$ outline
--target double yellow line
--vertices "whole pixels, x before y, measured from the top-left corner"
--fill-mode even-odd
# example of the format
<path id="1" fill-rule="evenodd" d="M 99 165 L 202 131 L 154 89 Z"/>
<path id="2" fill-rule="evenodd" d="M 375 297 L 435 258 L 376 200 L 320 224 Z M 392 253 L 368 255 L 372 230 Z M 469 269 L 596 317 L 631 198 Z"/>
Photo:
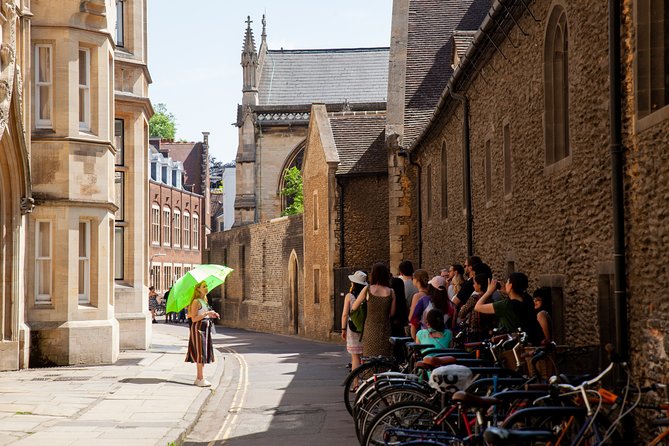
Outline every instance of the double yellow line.
<path id="1" fill-rule="evenodd" d="M 243 407 L 242 407 L 248 388 L 248 365 L 243 356 L 232 349 L 225 347 L 224 350 L 234 357 L 239 364 L 239 377 L 237 385 L 229 411 L 224 420 L 220 429 L 212 441 L 207 446 L 213 446 L 220 441 L 219 445 L 223 445 L 230 437 L 237 418 Z M 232 381 L 230 381 L 224 391 L 227 391 Z"/>

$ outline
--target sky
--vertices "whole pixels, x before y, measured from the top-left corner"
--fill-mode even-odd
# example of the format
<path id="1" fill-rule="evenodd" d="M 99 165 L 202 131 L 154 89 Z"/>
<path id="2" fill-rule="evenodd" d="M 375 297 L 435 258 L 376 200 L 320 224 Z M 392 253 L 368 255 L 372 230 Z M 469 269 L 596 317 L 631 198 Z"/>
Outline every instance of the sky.
<path id="1" fill-rule="evenodd" d="M 234 161 L 239 136 L 235 125 L 237 104 L 241 102 L 242 74 L 240 63 L 247 16 L 251 16 L 256 45 L 260 45 L 262 15 L 266 14 L 268 47 L 274 49 L 346 48 L 389 46 L 392 5 L 392 0 L 340 0 L 334 1 L 312 0 L 199 0 L 191 2 L 172 0 L 148 0 L 148 63 L 153 82 L 149 88 L 149 95 L 153 104 L 163 103 L 176 118 L 176 140 L 202 141 L 202 132 L 209 131 L 210 155 L 223 162 Z"/>

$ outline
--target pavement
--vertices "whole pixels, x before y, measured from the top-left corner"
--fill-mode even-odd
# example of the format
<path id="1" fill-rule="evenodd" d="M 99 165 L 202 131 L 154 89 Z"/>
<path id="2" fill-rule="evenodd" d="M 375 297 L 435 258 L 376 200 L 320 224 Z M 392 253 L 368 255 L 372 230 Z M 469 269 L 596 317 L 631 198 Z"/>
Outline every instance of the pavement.
<path id="1" fill-rule="evenodd" d="M 223 354 L 216 349 L 216 362 L 205 366 L 205 376 L 212 384 L 211 388 L 194 387 L 195 365 L 184 361 L 188 339 L 188 325 L 166 325 L 162 323 L 154 324 L 150 348 L 146 351 L 122 351 L 117 362 L 111 365 L 54 367 L 0 373 L 0 445 L 37 446 L 121 445 L 126 446 L 179 444 L 184 441 L 206 404 L 222 381 L 224 370 Z"/>

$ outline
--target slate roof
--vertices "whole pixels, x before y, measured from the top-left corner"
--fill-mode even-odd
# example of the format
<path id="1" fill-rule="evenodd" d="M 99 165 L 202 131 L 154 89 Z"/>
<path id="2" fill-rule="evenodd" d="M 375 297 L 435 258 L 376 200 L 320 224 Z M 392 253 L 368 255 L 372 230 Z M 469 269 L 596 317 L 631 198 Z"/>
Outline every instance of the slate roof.
<path id="1" fill-rule="evenodd" d="M 467 30 L 476 30 L 482 22 L 486 12 L 490 9 L 491 0 L 411 0 L 409 7 L 406 77 L 404 136 L 404 147 L 410 147 L 428 123 L 453 71 L 451 66 L 452 56 L 451 36 L 456 29 Z"/>
<path id="2" fill-rule="evenodd" d="M 387 156 L 385 146 L 385 130 L 386 114 L 367 115 L 359 114 L 346 114 L 344 115 L 330 115 L 330 122 L 340 162 L 335 175 L 347 175 L 387 173 Z"/>
<path id="3" fill-rule="evenodd" d="M 258 87 L 259 91 L 259 105 L 297 105 L 318 102 L 329 104 L 348 102 L 353 103 L 386 102 L 387 95 L 389 48 L 357 48 L 353 49 L 280 50 L 269 50 L 265 56 Z"/>

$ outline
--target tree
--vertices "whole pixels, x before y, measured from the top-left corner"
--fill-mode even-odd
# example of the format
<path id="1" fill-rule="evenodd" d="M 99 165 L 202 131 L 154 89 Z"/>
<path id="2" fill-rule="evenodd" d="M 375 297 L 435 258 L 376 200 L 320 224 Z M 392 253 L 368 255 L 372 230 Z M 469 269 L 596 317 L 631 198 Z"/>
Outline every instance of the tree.
<path id="1" fill-rule="evenodd" d="M 170 112 L 168 112 L 166 105 L 162 103 L 158 103 L 154 108 L 155 113 L 151 118 L 149 122 L 149 132 L 151 137 L 159 137 L 162 139 L 173 141 L 176 133 L 176 117 Z"/>
<path id="2" fill-rule="evenodd" d="M 284 178 L 284 187 L 281 192 L 282 195 L 286 197 L 288 206 L 282 211 L 282 216 L 300 214 L 304 212 L 303 181 L 300 170 L 296 167 L 292 167 L 286 171 Z"/>

